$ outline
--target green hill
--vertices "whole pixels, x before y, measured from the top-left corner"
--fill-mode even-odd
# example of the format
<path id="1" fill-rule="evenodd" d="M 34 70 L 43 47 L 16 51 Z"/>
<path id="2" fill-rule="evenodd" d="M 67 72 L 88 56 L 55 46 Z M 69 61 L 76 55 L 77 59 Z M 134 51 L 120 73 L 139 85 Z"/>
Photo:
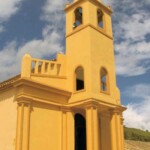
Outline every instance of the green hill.
<path id="1" fill-rule="evenodd" d="M 126 140 L 130 140 L 141 141 L 150 142 L 150 132 L 149 131 L 145 131 L 138 129 L 132 128 L 124 127 L 124 135 Z"/>

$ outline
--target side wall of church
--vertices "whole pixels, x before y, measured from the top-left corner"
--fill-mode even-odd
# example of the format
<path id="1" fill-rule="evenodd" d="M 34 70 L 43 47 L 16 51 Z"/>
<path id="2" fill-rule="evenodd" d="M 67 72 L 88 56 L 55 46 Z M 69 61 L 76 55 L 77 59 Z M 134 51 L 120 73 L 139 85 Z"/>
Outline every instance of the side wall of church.
<path id="1" fill-rule="evenodd" d="M 37 104 L 32 104 L 31 114 L 30 123 L 30 130 L 29 149 L 34 150 L 61 150 L 61 121 L 62 115 L 61 111 L 57 108 L 52 107 L 47 105 L 41 104 L 39 104 L 35 103 Z"/>
<path id="2" fill-rule="evenodd" d="M 17 113 L 17 105 L 15 101 L 14 102 L 15 96 L 15 89 L 9 89 L 9 90 L 1 92 L 0 93 L 0 149 L 3 150 L 14 150 L 15 148 L 15 143 L 16 131 Z"/>

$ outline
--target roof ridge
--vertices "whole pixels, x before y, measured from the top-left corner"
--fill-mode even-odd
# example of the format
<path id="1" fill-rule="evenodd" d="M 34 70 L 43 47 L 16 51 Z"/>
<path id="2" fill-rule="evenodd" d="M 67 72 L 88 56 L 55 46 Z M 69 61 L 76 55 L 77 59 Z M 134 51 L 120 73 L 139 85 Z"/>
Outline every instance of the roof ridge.
<path id="1" fill-rule="evenodd" d="M 7 86 L 12 84 L 19 79 L 21 75 L 19 75 L 21 74 L 17 75 L 11 78 L 0 83 L 0 88 L 3 88 Z"/>

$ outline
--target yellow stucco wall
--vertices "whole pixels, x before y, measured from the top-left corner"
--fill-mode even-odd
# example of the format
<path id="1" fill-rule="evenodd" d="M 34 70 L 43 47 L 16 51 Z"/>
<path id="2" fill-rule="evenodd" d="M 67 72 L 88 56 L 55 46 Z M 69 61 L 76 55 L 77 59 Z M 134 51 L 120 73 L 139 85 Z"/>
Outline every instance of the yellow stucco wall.
<path id="1" fill-rule="evenodd" d="M 55 110 L 52 108 L 48 106 L 41 104 L 33 104 L 33 106 L 31 112 L 30 129 L 29 148 L 31 150 L 38 150 L 36 149 L 43 150 L 50 150 L 54 149 L 57 150 L 61 150 L 61 113 L 62 115 L 61 111 L 57 110 Z"/>
<path id="2" fill-rule="evenodd" d="M 2 93 L 0 93 L 0 149 L 3 150 L 15 150 L 15 143 L 16 133 L 16 129 L 17 107 L 16 102 L 14 102 L 15 95 L 15 91 L 13 88 Z"/>
<path id="3" fill-rule="evenodd" d="M 41 82 L 45 84 L 49 85 L 56 88 L 60 88 L 65 90 L 69 88 L 68 87 L 66 83 L 66 78 L 61 78 L 57 79 L 59 78 L 55 78 L 43 77 L 45 78 L 38 76 L 33 76 L 30 78 L 34 81 Z"/>

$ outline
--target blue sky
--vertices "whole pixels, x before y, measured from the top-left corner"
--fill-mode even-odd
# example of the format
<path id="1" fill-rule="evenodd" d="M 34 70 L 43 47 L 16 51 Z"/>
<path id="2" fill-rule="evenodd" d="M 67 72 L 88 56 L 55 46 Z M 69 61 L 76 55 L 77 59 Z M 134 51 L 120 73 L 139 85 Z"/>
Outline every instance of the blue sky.
<path id="1" fill-rule="evenodd" d="M 121 91 L 122 104 L 128 107 L 128 110 L 124 113 L 125 123 L 128 126 L 141 128 L 150 130 L 150 121 L 149 117 L 150 111 L 150 29 L 150 1 L 148 0 L 141 1 L 133 0 L 102 0 L 106 5 L 110 5 L 113 10 L 113 17 L 112 15 L 113 24 L 115 51 L 115 55 L 117 78 L 117 83 Z M 54 0 L 56 1 L 48 0 L 5 0 L 0 2 L 0 57 L 1 55 L 0 64 L 0 82 L 19 73 L 22 56 L 26 53 L 29 53 L 32 57 L 49 59 L 54 58 L 56 53 L 65 51 L 65 14 L 63 9 L 67 0 Z"/>

